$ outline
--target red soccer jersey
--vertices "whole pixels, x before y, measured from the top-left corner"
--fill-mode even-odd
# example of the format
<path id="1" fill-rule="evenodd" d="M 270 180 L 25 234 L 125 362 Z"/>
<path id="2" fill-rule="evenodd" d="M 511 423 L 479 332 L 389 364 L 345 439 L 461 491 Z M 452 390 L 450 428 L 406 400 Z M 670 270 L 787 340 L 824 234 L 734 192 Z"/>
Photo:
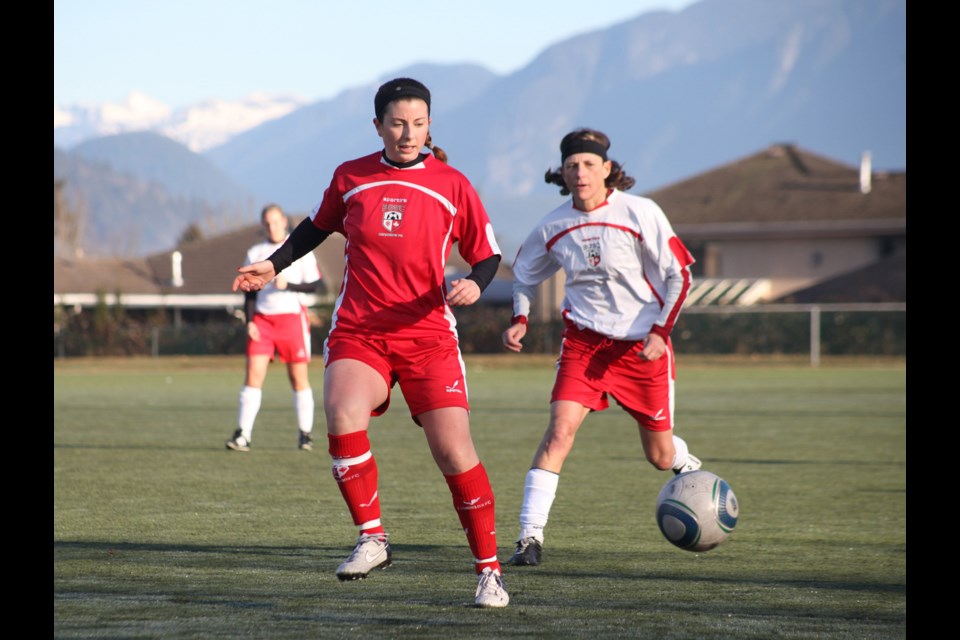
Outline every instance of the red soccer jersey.
<path id="1" fill-rule="evenodd" d="M 445 266 L 454 243 L 467 263 L 473 265 L 500 252 L 488 216 L 475 190 L 462 173 L 429 155 L 414 166 L 402 169 L 386 164 L 378 152 L 343 164 L 337 168 L 320 204 L 314 209 L 313 222 L 320 230 L 340 232 L 346 237 L 344 277 L 333 314 L 331 331 L 350 331 L 378 337 L 413 338 L 455 333 L 456 321 L 446 301 Z"/>

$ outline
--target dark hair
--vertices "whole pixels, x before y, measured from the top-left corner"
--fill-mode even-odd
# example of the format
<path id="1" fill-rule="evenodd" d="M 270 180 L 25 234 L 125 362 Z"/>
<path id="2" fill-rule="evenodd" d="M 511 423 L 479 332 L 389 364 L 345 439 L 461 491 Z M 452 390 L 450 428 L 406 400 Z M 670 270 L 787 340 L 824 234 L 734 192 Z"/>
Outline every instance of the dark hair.
<path id="1" fill-rule="evenodd" d="M 610 141 L 607 135 L 597 130 L 586 128 L 580 128 L 565 135 L 560 144 L 561 153 L 577 148 L 580 141 L 598 143 L 603 150 L 609 150 Z M 620 163 L 615 160 L 610 160 L 612 166 L 610 174 L 605 181 L 606 188 L 615 188 L 621 191 L 625 191 L 635 186 L 635 179 L 625 173 Z M 549 184 L 555 184 L 561 187 L 560 194 L 565 196 L 570 194 L 562 177 L 562 163 L 560 168 L 547 170 L 545 174 L 545 181 Z M 564 154 L 561 159 L 566 159 Z"/>
<path id="2" fill-rule="evenodd" d="M 411 78 L 402 77 L 393 79 L 381 85 L 378 90 L 374 99 L 375 115 L 378 122 L 382 123 L 385 112 L 390 103 L 401 98 L 420 98 L 426 103 L 429 117 L 431 110 L 431 94 L 429 90 L 423 83 Z M 437 159 L 445 163 L 447 162 L 447 155 L 443 150 L 433 144 L 432 137 L 428 134 L 425 144 Z"/>
<path id="3" fill-rule="evenodd" d="M 265 219 L 265 217 L 270 210 L 278 210 L 286 219 L 286 214 L 283 210 L 281 206 L 275 203 L 268 203 L 262 208 L 260 216 L 261 222 Z"/>

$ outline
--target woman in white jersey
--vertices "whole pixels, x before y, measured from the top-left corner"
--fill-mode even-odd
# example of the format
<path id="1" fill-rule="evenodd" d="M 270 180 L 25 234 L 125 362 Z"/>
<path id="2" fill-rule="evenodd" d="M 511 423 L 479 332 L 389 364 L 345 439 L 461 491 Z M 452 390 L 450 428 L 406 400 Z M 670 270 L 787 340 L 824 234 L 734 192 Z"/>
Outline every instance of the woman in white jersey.
<path id="1" fill-rule="evenodd" d="M 507 562 L 513 565 L 538 565 L 541 561 L 544 530 L 557 489 L 561 468 L 588 413 L 608 408 L 608 394 L 637 421 L 645 457 L 655 468 L 679 473 L 701 467 L 700 461 L 689 453 L 685 441 L 673 435 L 674 357 L 669 336 L 686 297 L 691 281 L 689 267 L 694 261 L 656 202 L 624 192 L 635 184 L 618 163 L 606 157 L 611 142 L 601 131 L 581 129 L 569 133 L 561 140 L 561 167 L 546 173 L 546 182 L 559 185 L 561 194 L 572 198 L 542 218 L 520 247 L 514 264 L 513 315 L 510 326 L 503 334 L 504 346 L 519 353 L 536 286 L 562 269 L 567 277 L 561 311 L 565 326 L 553 389 L 549 423 L 526 477 L 516 551 Z"/>
<path id="2" fill-rule="evenodd" d="M 260 291 L 246 292 L 244 309 L 247 331 L 245 380 L 239 396 L 238 425 L 232 436 L 225 443 L 228 450 L 250 451 L 253 427 L 261 406 L 262 390 L 269 365 L 277 355 L 286 365 L 288 377 L 293 391 L 293 403 L 298 426 L 298 445 L 301 450 L 312 450 L 312 432 L 314 420 L 314 399 L 308 376 L 308 364 L 311 358 L 310 324 L 301 294 L 318 291 L 321 286 L 321 275 L 314 254 L 309 252 L 287 268 L 272 282 Z M 269 203 L 261 211 L 261 221 L 267 240 L 251 247 L 247 252 L 245 264 L 251 264 L 264 259 L 275 251 L 287 237 L 289 220 L 279 205 Z"/>
<path id="3" fill-rule="evenodd" d="M 398 78 L 381 85 L 374 99 L 374 126 L 383 143 L 383 150 L 340 164 L 313 215 L 298 226 L 287 241 L 267 260 L 240 268 L 233 287 L 247 292 L 264 287 L 280 270 L 336 232 L 346 236 L 344 276 L 324 350 L 324 402 L 333 475 L 360 534 L 353 552 L 335 571 L 340 580 L 356 580 L 392 563 L 392 553 L 380 511 L 377 467 L 366 432 L 372 417 L 387 411 L 393 386 L 399 385 L 415 423 L 421 427 L 435 461 L 445 479 L 472 554 L 477 581 L 473 602 L 479 607 L 504 607 L 509 599 L 503 584 L 497 550 L 493 491 L 470 435 L 466 378 L 452 307 L 473 304 L 495 275 L 501 256 L 488 216 L 475 190 L 461 173 L 447 164 L 445 154 L 431 143 L 430 93 L 426 86 L 411 78 Z M 472 268 L 470 275 L 446 285 L 443 273 L 453 245 Z"/>

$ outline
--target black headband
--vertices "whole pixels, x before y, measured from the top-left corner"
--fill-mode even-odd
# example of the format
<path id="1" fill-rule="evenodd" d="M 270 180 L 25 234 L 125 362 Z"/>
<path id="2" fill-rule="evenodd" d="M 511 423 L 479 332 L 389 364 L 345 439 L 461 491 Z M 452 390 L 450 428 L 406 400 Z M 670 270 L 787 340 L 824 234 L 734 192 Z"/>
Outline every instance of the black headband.
<path id="1" fill-rule="evenodd" d="M 606 148 L 600 143 L 591 139 L 576 138 L 568 141 L 561 145 L 561 164 L 571 155 L 579 153 L 590 153 L 595 154 L 601 157 L 603 161 L 607 161 Z"/>
<path id="2" fill-rule="evenodd" d="M 382 122 L 383 115 L 389 103 L 400 98 L 410 97 L 422 99 L 426 104 L 430 114 L 431 97 L 429 89 L 418 81 L 407 78 L 399 78 L 381 85 L 374 99 L 375 109 L 375 114 L 378 120 Z"/>

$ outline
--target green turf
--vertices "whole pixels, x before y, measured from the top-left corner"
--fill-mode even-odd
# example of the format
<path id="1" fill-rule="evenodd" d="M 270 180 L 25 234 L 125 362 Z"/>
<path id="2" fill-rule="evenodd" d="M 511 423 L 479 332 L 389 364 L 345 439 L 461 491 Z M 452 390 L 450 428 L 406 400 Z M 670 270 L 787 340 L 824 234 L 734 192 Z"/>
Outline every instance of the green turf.
<path id="1" fill-rule="evenodd" d="M 222 444 L 234 428 L 244 362 L 236 357 L 54 361 L 54 638 L 817 638 L 906 638 L 906 366 L 904 362 L 827 364 L 815 369 L 801 362 L 680 362 L 677 386 L 677 429 L 708 468 L 728 481 L 740 501 L 740 521 L 731 538 L 714 550 L 697 554 L 674 548 L 658 533 L 653 513 L 655 496 L 670 476 L 644 463 L 635 425 L 617 408 L 589 416 L 563 471 L 546 536 L 542 566 L 504 569 L 512 604 L 502 611 L 471 608 L 475 583 L 468 547 L 452 507 L 450 495 L 398 393 L 388 414 L 374 421 L 369 434 L 380 471 L 383 520 L 391 534 L 395 565 L 361 582 L 339 583 L 333 571 L 351 550 L 357 534 L 332 478 L 320 410 L 315 451 L 298 452 L 288 381 L 278 364 L 269 373 L 251 453 L 228 452 Z M 496 493 L 501 560 L 512 552 L 526 470 L 546 423 L 552 368 L 551 359 L 506 355 L 467 359 L 474 438 Z M 323 397 L 320 362 L 312 364 L 318 407 Z"/>

